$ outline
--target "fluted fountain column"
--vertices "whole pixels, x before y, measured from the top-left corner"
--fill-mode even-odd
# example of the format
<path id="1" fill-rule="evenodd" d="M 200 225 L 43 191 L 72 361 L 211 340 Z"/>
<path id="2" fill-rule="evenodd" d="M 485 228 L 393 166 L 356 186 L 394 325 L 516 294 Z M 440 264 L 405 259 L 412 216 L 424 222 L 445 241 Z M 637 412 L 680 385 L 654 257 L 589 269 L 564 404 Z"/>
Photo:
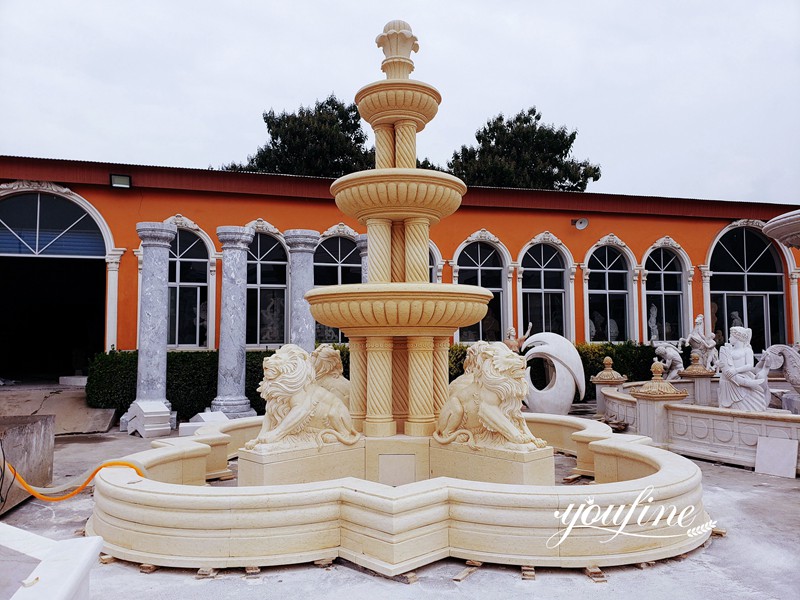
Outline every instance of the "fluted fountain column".
<path id="1" fill-rule="evenodd" d="M 389 219 L 381 218 L 371 218 L 366 220 L 368 241 L 368 253 L 370 258 L 369 279 L 370 283 L 389 283 L 391 280 L 391 228 L 392 224 Z"/>
<path id="2" fill-rule="evenodd" d="M 413 436 L 427 436 L 432 434 L 435 428 L 433 392 L 433 357 L 434 345 L 433 338 L 429 336 L 420 336 L 409 339 L 408 344 L 408 395 L 409 399 L 408 418 L 405 424 L 405 434 Z"/>
<path id="3" fill-rule="evenodd" d="M 367 367 L 366 338 L 358 336 L 349 338 L 350 360 L 350 382 L 351 386 L 349 410 L 355 426 L 357 430 L 363 432 L 366 415 L 367 405 Z"/>
<path id="4" fill-rule="evenodd" d="M 313 257 L 320 240 L 320 233 L 314 230 L 292 229 L 284 232 L 284 239 L 289 249 L 289 266 L 291 278 L 291 301 L 290 342 L 299 346 L 308 352 L 313 352 L 315 339 L 315 322 L 308 303 L 304 298 L 305 294 L 314 287 L 314 278 Z"/>
<path id="5" fill-rule="evenodd" d="M 420 283 L 429 281 L 429 223 L 427 219 L 419 217 L 405 219 L 405 273 L 406 281 L 410 283 Z"/>
<path id="6" fill-rule="evenodd" d="M 217 395 L 211 403 L 211 410 L 224 412 L 229 418 L 239 418 L 257 415 L 245 393 L 247 258 L 248 250 L 256 231 L 251 227 L 222 226 L 217 228 L 217 234 L 222 246 L 222 277 L 220 331 L 218 359 L 218 374 Z"/>
<path id="7" fill-rule="evenodd" d="M 442 407 L 448 398 L 449 376 L 449 359 L 450 337 L 438 336 L 434 338 L 433 363 L 433 408 L 435 418 L 438 418 Z"/>
<path id="8" fill-rule="evenodd" d="M 141 222 L 136 225 L 137 233 L 142 242 L 142 263 L 137 378 L 136 400 L 154 400 L 163 402 L 170 408 L 166 398 L 166 378 L 169 311 L 168 272 L 170 246 L 177 233 L 177 227 L 173 224 L 158 222 Z"/>
<path id="9" fill-rule="evenodd" d="M 364 425 L 364 434 L 369 437 L 381 437 L 392 436 L 396 434 L 396 424 L 393 418 L 392 409 L 392 353 L 393 345 L 392 338 L 388 336 L 367 337 L 366 343 L 367 355 L 367 410 Z"/>

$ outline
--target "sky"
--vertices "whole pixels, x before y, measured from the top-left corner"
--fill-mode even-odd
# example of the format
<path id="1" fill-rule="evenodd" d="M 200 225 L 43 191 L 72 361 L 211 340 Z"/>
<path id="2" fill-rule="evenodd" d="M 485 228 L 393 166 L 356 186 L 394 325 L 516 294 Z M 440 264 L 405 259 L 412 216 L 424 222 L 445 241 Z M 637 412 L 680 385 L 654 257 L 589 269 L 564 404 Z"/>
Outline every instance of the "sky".
<path id="1" fill-rule="evenodd" d="M 293 112 L 331 94 L 351 102 L 359 87 L 384 77 L 379 65 L 384 56 L 374 41 L 388 20 L 407 20 L 420 41 L 412 77 L 434 85 L 444 96 L 438 115 L 418 137 L 418 155 L 443 165 L 461 145 L 475 145 L 474 133 L 496 114 L 512 115 L 536 105 L 543 122 L 578 130 L 573 157 L 600 164 L 603 176 L 586 191 L 622 194 L 800 204 L 800 3 L 796 0 L 553 0 L 331 1 L 283 0 L 0 0 L 0 154 L 154 165 L 206 168 L 244 160 L 268 139 L 261 113 L 270 109 Z"/>

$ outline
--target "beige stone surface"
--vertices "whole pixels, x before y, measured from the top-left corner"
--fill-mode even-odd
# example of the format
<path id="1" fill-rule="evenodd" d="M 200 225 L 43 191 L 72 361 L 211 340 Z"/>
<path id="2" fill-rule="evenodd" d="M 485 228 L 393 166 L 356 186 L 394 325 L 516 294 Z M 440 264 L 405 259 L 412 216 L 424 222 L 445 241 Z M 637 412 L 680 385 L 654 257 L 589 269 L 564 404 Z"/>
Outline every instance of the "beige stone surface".
<path id="1" fill-rule="evenodd" d="M 444 445 L 432 440 L 430 454 L 431 477 L 444 477 L 509 484 L 540 485 L 554 485 L 554 463 L 552 447 L 543 448 L 530 451 L 520 451 L 480 448 L 472 449 L 465 445 L 457 443 Z"/>
<path id="2" fill-rule="evenodd" d="M 0 386 L 0 416 L 22 416 L 50 414 L 55 415 L 55 435 L 80 433 L 104 432 L 109 430 L 114 420 L 114 409 L 96 409 L 87 407 L 85 389 L 81 387 L 32 385 Z"/>
<path id="3" fill-rule="evenodd" d="M 291 484 L 351 477 L 365 478 L 365 443 L 363 439 L 350 446 L 337 443 L 324 445 L 319 448 L 304 448 L 295 450 L 275 451 L 268 451 L 261 448 L 254 450 L 241 449 L 239 453 L 238 470 L 239 486 L 255 486 Z"/>
<path id="4" fill-rule="evenodd" d="M 389 485 L 399 485 L 424 480 L 430 478 L 429 438 L 413 437 L 401 435 L 384 438 L 373 437 L 366 440 L 366 479 Z M 389 468 L 392 461 L 403 465 L 404 473 L 411 474 L 411 468 L 408 463 L 413 464 L 413 478 L 401 477 Z"/>

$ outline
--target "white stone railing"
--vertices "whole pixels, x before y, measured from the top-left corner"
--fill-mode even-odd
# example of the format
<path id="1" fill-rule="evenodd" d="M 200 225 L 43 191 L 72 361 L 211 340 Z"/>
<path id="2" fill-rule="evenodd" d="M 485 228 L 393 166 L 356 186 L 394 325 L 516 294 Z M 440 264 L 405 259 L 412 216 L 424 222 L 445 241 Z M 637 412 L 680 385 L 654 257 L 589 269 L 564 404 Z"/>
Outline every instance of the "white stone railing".
<path id="1" fill-rule="evenodd" d="M 555 447 L 578 456 L 579 471 L 595 474 L 597 485 L 586 487 L 508 485 L 444 478 L 437 478 L 395 487 L 353 478 L 292 485 L 230 488 L 204 486 L 204 476 L 221 472 L 219 457 L 227 456 L 256 434 L 261 421 L 257 418 L 203 427 L 191 440 L 157 440 L 153 449 L 130 456 L 147 470 L 145 479 L 126 468 L 105 469 L 96 478 L 94 498 L 96 505 L 86 531 L 104 537 L 106 553 L 130 561 L 185 568 L 267 566 L 341 557 L 389 576 L 399 574 L 448 556 L 508 564 L 577 567 L 639 563 L 679 555 L 702 544 L 710 532 L 688 537 L 686 527 L 670 527 L 671 537 L 637 537 L 622 534 L 604 544 L 600 541 L 611 538 L 591 529 L 575 528 L 559 546 L 546 543 L 564 529 L 553 512 L 592 500 L 602 511 L 612 505 L 633 504 L 645 488 L 652 486 L 653 505 L 695 511 L 694 527 L 709 521 L 703 509 L 700 469 L 689 460 L 652 446 L 643 436 L 615 435 L 602 423 L 572 417 L 525 415 L 535 434 L 550 439 Z M 664 525 L 654 530 L 648 516 L 643 525 L 627 525 L 625 533 L 665 533 Z"/>
<path id="2" fill-rule="evenodd" d="M 759 437 L 800 440 L 800 416 L 783 411 L 751 412 L 722 408 L 717 406 L 692 404 L 688 400 L 678 403 L 673 401 L 653 399 L 649 400 L 635 398 L 625 391 L 638 384 L 627 384 L 620 389 L 607 387 L 602 390 L 605 400 L 606 416 L 628 423 L 630 432 L 650 437 L 655 445 L 683 455 L 750 467 L 755 467 L 756 449 Z M 800 457 L 796 470 L 800 474 Z"/>

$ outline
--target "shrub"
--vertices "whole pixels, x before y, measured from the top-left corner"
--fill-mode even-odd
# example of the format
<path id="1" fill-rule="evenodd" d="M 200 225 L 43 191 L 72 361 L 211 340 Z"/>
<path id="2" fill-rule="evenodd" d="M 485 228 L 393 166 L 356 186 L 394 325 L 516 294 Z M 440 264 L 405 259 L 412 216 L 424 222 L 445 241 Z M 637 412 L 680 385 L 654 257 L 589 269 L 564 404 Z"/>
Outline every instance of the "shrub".
<path id="1" fill-rule="evenodd" d="M 459 376 L 463 374 L 463 364 L 465 359 L 468 346 L 464 344 L 455 344 L 450 347 L 448 356 L 449 370 L 449 379 L 451 382 Z"/>
<path id="2" fill-rule="evenodd" d="M 138 356 L 136 351 L 112 351 L 108 353 L 100 353 L 94 356 L 89 362 L 86 390 L 87 405 L 93 408 L 111 408 L 117 410 L 119 414 L 124 413 L 135 399 L 136 395 L 137 366 Z"/>

